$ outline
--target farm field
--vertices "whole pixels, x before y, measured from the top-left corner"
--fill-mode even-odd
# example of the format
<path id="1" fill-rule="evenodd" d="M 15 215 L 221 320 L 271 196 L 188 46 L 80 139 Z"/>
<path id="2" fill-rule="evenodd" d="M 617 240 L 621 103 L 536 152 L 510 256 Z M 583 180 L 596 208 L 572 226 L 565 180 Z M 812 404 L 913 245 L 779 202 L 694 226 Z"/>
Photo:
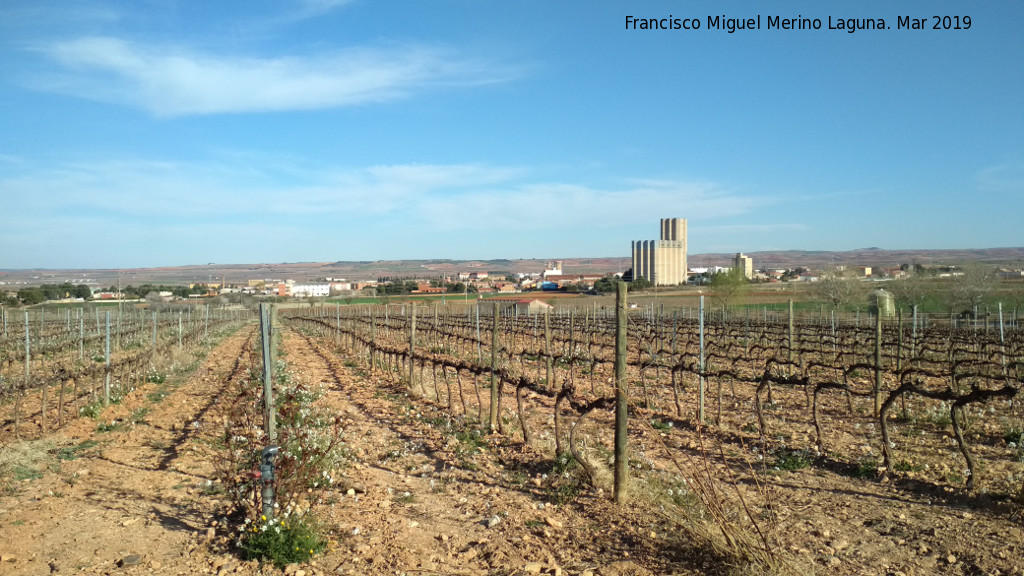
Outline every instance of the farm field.
<path id="1" fill-rule="evenodd" d="M 703 347 L 693 318 L 644 310 L 630 316 L 628 378 L 631 385 L 630 480 L 626 505 L 611 502 L 612 388 L 611 317 L 598 311 L 502 317 L 495 331 L 489 311 L 468 308 L 461 314 L 420 308 L 414 329 L 411 307 L 282 309 L 278 322 L 277 361 L 291 385 L 318 391 L 317 406 L 340 418 L 345 456 L 331 472 L 335 481 L 317 497 L 298 503 L 319 520 L 328 539 L 325 551 L 284 571 L 311 574 L 595 574 L 599 575 L 792 573 L 877 574 L 1024 574 L 1021 492 L 1024 474 L 1021 434 L 1021 336 L 1012 330 L 1000 344 L 993 333 L 882 326 L 882 361 L 875 360 L 875 326 L 829 326 L 798 319 L 790 332 L 785 318 L 727 323 L 708 318 Z M 115 404 L 67 420 L 43 433 L 41 413 L 27 410 L 15 439 L 13 402 L 6 391 L 1 416 L 0 574 L 85 573 L 117 574 L 280 573 L 239 556 L 235 542 L 244 516 L 232 510 L 219 437 L 245 424 L 235 418 L 259 361 L 256 323 L 237 319 L 177 350 L 172 322 L 157 377 L 120 376 L 133 382 Z M 877 373 L 885 399 L 902 385 L 910 386 L 891 402 L 888 470 L 872 388 Z M 500 405 L 490 432 L 492 362 Z M 27 390 L 22 407 L 40 406 L 42 389 Z M 700 418 L 700 376 L 704 376 L 704 424 Z M 975 462 L 968 468 L 958 434 Z"/>

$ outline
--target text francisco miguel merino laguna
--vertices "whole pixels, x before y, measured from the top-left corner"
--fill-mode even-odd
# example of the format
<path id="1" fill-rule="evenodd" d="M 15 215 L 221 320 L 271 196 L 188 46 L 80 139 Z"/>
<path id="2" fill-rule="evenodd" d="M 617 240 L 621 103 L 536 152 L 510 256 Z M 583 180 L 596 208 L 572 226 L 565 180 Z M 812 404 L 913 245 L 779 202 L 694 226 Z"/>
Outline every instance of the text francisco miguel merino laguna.
<path id="1" fill-rule="evenodd" d="M 670 15 L 666 18 L 638 18 L 628 14 L 625 18 L 626 30 L 722 30 L 732 33 L 741 30 L 762 30 L 762 16 L 743 18 L 732 18 L 724 15 L 706 16 L 706 23 L 700 18 L 681 18 Z M 824 28 L 851 33 L 861 30 L 887 30 L 891 28 L 884 18 L 844 18 L 829 16 L 824 22 L 819 18 L 805 18 L 798 14 L 794 19 L 770 15 L 765 17 L 767 30 L 818 30 Z M 920 17 L 896 16 L 896 30 L 965 30 L 971 27 L 971 16 L 936 16 Z"/>

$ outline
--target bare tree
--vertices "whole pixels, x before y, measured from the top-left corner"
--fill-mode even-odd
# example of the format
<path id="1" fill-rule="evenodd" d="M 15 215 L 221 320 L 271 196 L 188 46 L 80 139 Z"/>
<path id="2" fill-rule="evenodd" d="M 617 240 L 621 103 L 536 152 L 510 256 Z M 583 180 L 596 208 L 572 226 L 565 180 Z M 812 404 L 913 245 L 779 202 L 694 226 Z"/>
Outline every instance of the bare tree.
<path id="1" fill-rule="evenodd" d="M 860 304 L 866 292 L 861 282 L 851 273 L 845 270 L 833 267 L 825 271 L 814 284 L 813 291 L 819 300 L 827 304 L 833 309 L 840 309 L 847 305 Z"/>
<path id="2" fill-rule="evenodd" d="M 973 263 L 961 267 L 959 271 L 954 277 L 954 282 L 947 294 L 947 301 L 953 311 L 974 313 L 975 308 L 984 303 L 987 298 L 995 289 L 997 280 L 994 269 L 979 264 Z"/>
<path id="3" fill-rule="evenodd" d="M 1009 287 L 1007 292 L 1010 302 L 1013 306 L 1013 317 L 1016 318 L 1018 314 L 1024 306 L 1024 281 L 1016 280 L 1008 283 Z"/>
<path id="4" fill-rule="evenodd" d="M 899 304 L 907 306 L 911 308 L 918 307 L 934 292 L 934 288 L 927 276 L 920 272 L 911 272 L 907 276 L 898 279 L 890 283 L 888 287 L 893 294 L 895 299 Z"/>

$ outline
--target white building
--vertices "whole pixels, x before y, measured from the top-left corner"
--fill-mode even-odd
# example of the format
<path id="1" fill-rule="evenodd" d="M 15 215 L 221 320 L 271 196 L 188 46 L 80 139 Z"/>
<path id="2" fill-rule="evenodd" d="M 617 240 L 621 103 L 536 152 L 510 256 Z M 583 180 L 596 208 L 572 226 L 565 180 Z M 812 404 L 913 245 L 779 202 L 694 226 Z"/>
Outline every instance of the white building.
<path id="1" fill-rule="evenodd" d="M 325 297 L 330 295 L 331 284 L 325 283 L 316 283 L 314 284 L 294 284 L 290 285 L 290 295 L 294 297 Z"/>

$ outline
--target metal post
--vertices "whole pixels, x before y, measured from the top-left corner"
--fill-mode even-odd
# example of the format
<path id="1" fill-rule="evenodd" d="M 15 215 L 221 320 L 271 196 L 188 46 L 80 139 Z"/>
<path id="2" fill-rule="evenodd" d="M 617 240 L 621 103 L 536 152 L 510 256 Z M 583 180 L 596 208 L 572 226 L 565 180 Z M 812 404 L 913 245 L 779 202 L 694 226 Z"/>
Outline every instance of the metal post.
<path id="1" fill-rule="evenodd" d="M 416 323 L 416 304 L 414 301 L 411 306 L 411 323 L 409 341 L 409 382 L 408 384 L 411 390 L 413 386 L 415 362 L 415 345 Z"/>
<path id="2" fill-rule="evenodd" d="M 794 335 L 794 304 L 792 299 L 788 299 L 788 304 L 788 358 L 789 362 L 793 363 Z"/>
<path id="3" fill-rule="evenodd" d="M 479 300 L 475 306 L 476 332 L 477 347 L 478 357 L 478 363 L 482 363 L 482 348 L 480 328 L 480 305 Z"/>
<path id="4" fill-rule="evenodd" d="M 698 415 L 699 425 L 705 424 L 705 380 L 704 376 L 705 368 L 704 327 L 704 297 L 702 294 L 699 299 L 699 311 L 698 315 L 699 333 L 699 413 Z"/>
<path id="5" fill-rule="evenodd" d="M 999 332 L 1002 363 L 1004 375 L 1006 374 L 1006 363 L 1005 344 L 1003 320 L 1002 303 L 998 302 L 998 312 Z"/>
<path id="6" fill-rule="evenodd" d="M 105 314 L 106 325 L 105 350 L 105 362 L 104 395 L 104 405 L 108 407 L 110 400 L 110 313 L 108 310 Z"/>
<path id="7" fill-rule="evenodd" d="M 876 311 L 875 334 L 875 370 L 874 393 L 874 414 L 877 418 L 880 412 L 881 404 L 882 372 L 882 322 L 881 307 Z"/>
<path id="8" fill-rule="evenodd" d="M 273 309 L 271 304 L 261 303 L 259 306 L 263 364 L 264 407 L 265 425 L 265 432 L 271 444 L 277 441 L 276 423 L 276 414 L 274 408 L 272 387 L 274 370 L 272 352 L 272 333 Z"/>

